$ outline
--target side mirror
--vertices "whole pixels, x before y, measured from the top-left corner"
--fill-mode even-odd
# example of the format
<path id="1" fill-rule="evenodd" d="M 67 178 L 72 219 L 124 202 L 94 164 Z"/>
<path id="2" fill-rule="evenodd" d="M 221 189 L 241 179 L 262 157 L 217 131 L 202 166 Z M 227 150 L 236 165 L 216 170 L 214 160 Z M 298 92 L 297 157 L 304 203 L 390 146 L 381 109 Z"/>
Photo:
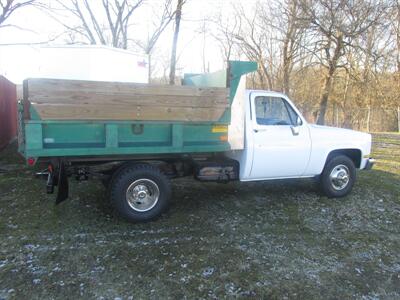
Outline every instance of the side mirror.
<path id="1" fill-rule="evenodd" d="M 298 115 L 296 121 L 296 126 L 301 126 L 303 123 L 300 117 Z"/>

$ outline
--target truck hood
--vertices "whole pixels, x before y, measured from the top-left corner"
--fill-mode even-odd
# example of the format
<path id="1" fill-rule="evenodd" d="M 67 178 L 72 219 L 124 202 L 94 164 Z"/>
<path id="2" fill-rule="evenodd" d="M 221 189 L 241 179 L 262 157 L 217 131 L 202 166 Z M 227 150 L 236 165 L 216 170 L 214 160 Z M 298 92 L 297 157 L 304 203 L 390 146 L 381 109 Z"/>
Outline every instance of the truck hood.
<path id="1" fill-rule="evenodd" d="M 372 139 L 370 134 L 353 130 L 346 129 L 326 126 L 323 126 L 311 124 L 310 127 L 310 132 L 313 142 L 323 144 L 339 148 L 348 149 L 353 148 L 362 150 L 363 154 L 369 154 L 371 147 L 371 141 Z"/>
<path id="2" fill-rule="evenodd" d="M 310 126 L 312 131 L 314 131 L 319 134 L 323 134 L 330 137 L 335 137 L 337 136 L 343 139 L 356 139 L 367 140 L 371 138 L 370 134 L 358 131 L 347 129 L 334 127 L 311 124 Z"/>

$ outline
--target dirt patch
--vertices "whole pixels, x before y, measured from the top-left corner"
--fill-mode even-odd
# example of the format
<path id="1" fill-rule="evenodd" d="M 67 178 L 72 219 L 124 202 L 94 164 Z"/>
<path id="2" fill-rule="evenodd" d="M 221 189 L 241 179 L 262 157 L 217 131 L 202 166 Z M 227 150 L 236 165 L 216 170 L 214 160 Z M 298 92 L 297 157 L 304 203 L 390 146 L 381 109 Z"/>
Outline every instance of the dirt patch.
<path id="1" fill-rule="evenodd" d="M 358 181 L 350 196 L 334 200 L 321 196 L 312 181 L 299 181 L 258 183 L 206 184 L 187 179 L 175 180 L 173 187 L 174 196 L 171 208 L 159 221 L 146 224 L 131 225 L 113 216 L 101 183 L 94 181 L 80 183 L 71 181 L 71 199 L 55 207 L 53 196 L 45 194 L 44 183 L 32 177 L 33 171 L 25 167 L 11 148 L 0 154 L 0 186 L 0 298 L 97 298 L 101 299 L 166 298 L 219 298 L 223 297 L 314 298 L 400 298 L 400 134 L 383 134 L 374 136 L 374 154 L 379 161 L 371 172 L 359 172 Z"/>

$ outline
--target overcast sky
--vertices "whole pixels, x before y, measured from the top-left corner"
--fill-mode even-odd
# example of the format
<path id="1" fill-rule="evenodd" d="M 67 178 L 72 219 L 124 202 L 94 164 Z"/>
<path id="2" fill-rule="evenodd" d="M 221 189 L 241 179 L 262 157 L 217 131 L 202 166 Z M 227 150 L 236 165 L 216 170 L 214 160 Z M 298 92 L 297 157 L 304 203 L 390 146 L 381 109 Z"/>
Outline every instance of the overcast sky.
<path id="1" fill-rule="evenodd" d="M 221 12 L 226 17 L 230 17 L 232 4 L 239 3 L 241 0 L 188 0 L 183 10 L 183 19 L 181 23 L 181 32 L 178 47 L 178 71 L 180 74 L 186 72 L 202 72 L 203 68 L 203 47 L 205 50 L 205 61 L 210 70 L 213 71 L 223 68 L 224 64 L 218 44 L 210 34 L 215 31 L 215 27 L 207 23 L 207 34 L 204 36 L 200 31 L 204 19 L 214 16 Z M 33 43 L 44 42 L 52 39 L 65 30 L 63 26 L 43 12 L 35 8 L 26 8 L 16 13 L 9 21 L 9 23 L 16 24 L 25 30 L 10 28 L 4 28 L 0 30 L 0 44 L 19 43 Z M 146 0 L 150 5 L 140 8 L 132 18 L 134 24 L 131 28 L 130 33 L 130 38 L 140 39 L 147 35 L 149 23 L 151 25 L 152 9 L 150 6 L 156 7 L 161 0 Z M 156 56 L 162 56 L 166 62 L 170 54 L 171 43 L 172 39 L 172 25 L 164 32 L 157 45 Z M 61 45 L 65 43 L 64 38 L 60 38 L 50 44 L 54 45 Z M 243 4 L 248 7 L 255 2 L 253 0 L 248 0 Z M 162 71 L 162 64 L 158 63 L 157 68 L 158 76 Z M 18 60 L 18 56 L 14 56 L 6 59 Z M 52 4 L 52 0 L 47 0 Z M 96 1 L 100 2 L 100 0 L 91 0 Z"/>

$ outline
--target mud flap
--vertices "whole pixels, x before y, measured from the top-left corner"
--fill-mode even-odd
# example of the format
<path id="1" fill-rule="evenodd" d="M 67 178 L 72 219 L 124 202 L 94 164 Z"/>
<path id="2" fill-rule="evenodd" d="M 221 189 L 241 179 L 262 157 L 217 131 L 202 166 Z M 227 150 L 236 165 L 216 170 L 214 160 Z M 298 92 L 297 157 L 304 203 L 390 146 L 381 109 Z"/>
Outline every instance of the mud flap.
<path id="1" fill-rule="evenodd" d="M 56 201 L 56 205 L 64 201 L 68 198 L 69 192 L 69 187 L 67 174 L 65 165 L 63 160 L 60 160 L 58 170 L 58 176 L 57 180 L 58 186 L 58 191 Z"/>

